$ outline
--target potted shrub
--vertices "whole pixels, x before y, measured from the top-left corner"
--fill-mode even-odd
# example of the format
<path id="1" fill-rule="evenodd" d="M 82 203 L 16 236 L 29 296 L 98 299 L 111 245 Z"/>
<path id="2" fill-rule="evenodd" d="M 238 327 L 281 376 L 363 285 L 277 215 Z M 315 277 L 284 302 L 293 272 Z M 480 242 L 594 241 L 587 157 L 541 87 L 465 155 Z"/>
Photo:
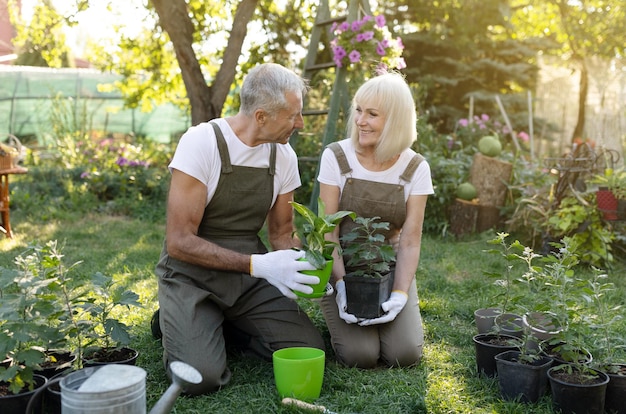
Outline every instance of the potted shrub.
<path id="1" fill-rule="evenodd" d="M 321 198 L 318 198 L 317 213 L 316 213 L 304 205 L 296 202 L 291 202 L 295 211 L 302 217 L 302 221 L 297 221 L 295 232 L 299 238 L 302 244 L 302 248 L 305 252 L 305 259 L 318 269 L 317 271 L 305 271 L 304 273 L 316 275 L 320 278 L 320 283 L 313 286 L 314 292 L 311 294 L 306 294 L 299 292 L 295 292 L 298 296 L 310 298 L 314 298 L 323 296 L 332 271 L 333 260 L 332 257 L 334 249 L 342 250 L 337 243 L 327 239 L 326 235 L 333 232 L 339 223 L 346 217 L 355 217 L 355 213 L 350 211 L 339 211 L 329 215 L 325 214 L 325 206 Z"/>
<path id="2" fill-rule="evenodd" d="M 358 216 L 354 218 L 354 225 L 349 232 L 342 236 L 341 241 L 344 247 L 343 251 L 345 264 L 351 270 L 344 276 L 347 304 L 347 312 L 354 315 L 358 318 L 370 319 L 379 317 L 384 313 L 381 306 L 389 297 L 393 287 L 393 273 L 390 265 L 395 262 L 395 251 L 391 245 L 385 242 L 385 235 L 380 231 L 389 229 L 389 222 L 380 222 L 378 216 L 367 218 Z"/>
<path id="3" fill-rule="evenodd" d="M 592 328 L 591 332 L 593 341 L 591 352 L 594 356 L 592 366 L 597 369 L 606 373 L 610 379 L 606 390 L 604 410 L 608 413 L 626 413 L 626 373 L 626 339 L 615 334 L 614 328 L 623 321 L 622 310 L 621 306 L 612 307 L 607 300 L 608 296 L 616 293 L 615 285 L 607 281 L 608 275 L 596 269 L 593 279 L 587 281 L 587 295 L 596 312 L 590 320 Z"/>
<path id="4" fill-rule="evenodd" d="M 82 302 L 80 306 L 86 317 L 86 326 L 90 326 L 89 331 L 84 331 L 88 346 L 84 348 L 82 357 L 84 366 L 100 365 L 110 363 L 135 364 L 138 354 L 136 350 L 128 347 L 131 341 L 128 326 L 114 317 L 114 311 L 119 307 L 141 307 L 138 295 L 124 286 L 116 283 L 111 276 L 97 272 L 92 276 L 89 295 Z"/>
<path id="5" fill-rule="evenodd" d="M 485 253 L 493 255 L 499 255 L 507 262 L 504 271 L 484 271 L 483 274 L 490 277 L 495 278 L 494 285 L 502 288 L 502 292 L 496 296 L 502 300 L 500 304 L 484 308 L 475 309 L 474 316 L 475 322 L 479 333 L 486 333 L 504 329 L 503 333 L 520 337 L 522 333 L 521 324 L 521 317 L 515 313 L 510 312 L 512 303 L 514 300 L 513 293 L 513 273 L 514 261 L 519 260 L 519 255 L 514 252 L 522 252 L 525 248 L 517 240 L 511 244 L 507 244 L 508 233 L 500 232 L 495 237 L 487 242 L 500 247 L 484 250 Z"/>
<path id="6" fill-rule="evenodd" d="M 49 298 L 42 298 L 41 295 L 49 281 L 40 278 L 38 274 L 23 268 L 19 270 L 0 268 L 0 295 L 2 299 L 0 307 L 0 354 L 3 362 L 0 366 L 0 412 L 13 413 L 24 412 L 30 398 L 38 389 L 46 384 L 47 378 L 37 373 L 46 358 L 43 348 L 37 345 L 43 342 L 56 343 L 60 338 L 54 327 L 49 325 L 47 318 L 54 309 Z"/>

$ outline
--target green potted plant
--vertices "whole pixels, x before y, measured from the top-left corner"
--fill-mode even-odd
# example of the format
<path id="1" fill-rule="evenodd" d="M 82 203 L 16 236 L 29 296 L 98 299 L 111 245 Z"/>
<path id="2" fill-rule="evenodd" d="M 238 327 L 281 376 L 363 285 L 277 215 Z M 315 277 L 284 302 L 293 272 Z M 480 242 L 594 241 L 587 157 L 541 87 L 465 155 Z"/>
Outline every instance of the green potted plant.
<path id="1" fill-rule="evenodd" d="M 624 396 L 626 392 L 626 340 L 621 336 L 615 334 L 617 326 L 623 322 L 623 308 L 619 306 L 613 306 L 609 305 L 608 297 L 617 293 L 614 283 L 608 281 L 608 275 L 598 269 L 594 269 L 594 277 L 587 280 L 587 285 L 585 297 L 587 302 L 590 306 L 587 310 L 594 310 L 593 314 L 589 315 L 590 331 L 592 341 L 591 352 L 593 356 L 592 366 L 608 375 L 610 379 L 606 389 L 605 403 L 604 410 L 609 413 L 626 413 L 626 400 Z"/>
<path id="2" fill-rule="evenodd" d="M 90 292 L 80 305 L 90 330 L 86 332 L 89 346 L 85 348 L 82 357 L 85 366 L 113 363 L 134 364 L 138 355 L 136 350 L 128 347 L 131 341 L 128 326 L 114 317 L 114 310 L 120 307 L 141 307 L 138 295 L 124 286 L 116 283 L 112 277 L 97 271 L 91 278 Z"/>
<path id="3" fill-rule="evenodd" d="M 347 304 L 347 312 L 359 318 L 369 319 L 379 317 L 384 313 L 380 305 L 388 299 L 393 287 L 393 273 L 391 267 L 396 258 L 395 251 L 391 245 L 385 242 L 385 236 L 382 230 L 389 230 L 389 223 L 380 221 L 380 217 L 376 216 L 369 218 L 357 216 L 353 219 L 354 223 L 350 231 L 343 235 L 341 239 L 345 264 L 351 270 L 344 276 Z"/>
<path id="4" fill-rule="evenodd" d="M 498 246 L 498 248 L 483 250 L 488 254 L 501 256 L 505 261 L 505 266 L 504 271 L 483 271 L 486 276 L 494 278 L 494 285 L 499 287 L 503 290 L 496 296 L 500 299 L 501 303 L 487 308 L 478 309 L 474 312 L 475 320 L 480 333 L 496 330 L 509 335 L 521 337 L 522 333 L 522 317 L 511 310 L 511 308 L 516 299 L 514 296 L 514 279 L 513 270 L 516 261 L 519 261 L 524 250 L 524 246 L 517 240 L 509 244 L 507 242 L 508 233 L 498 232 L 495 238 L 488 241 L 489 244 Z"/>
<path id="5" fill-rule="evenodd" d="M 321 198 L 318 198 L 317 213 L 302 204 L 296 202 L 292 202 L 293 208 L 302 218 L 302 220 L 297 220 L 295 232 L 299 238 L 302 244 L 302 248 L 305 252 L 305 259 L 311 263 L 318 271 L 305 271 L 304 273 L 316 275 L 320 278 L 320 283 L 313 286 L 314 292 L 310 294 L 304 294 L 296 291 L 297 296 L 311 298 L 320 297 L 325 294 L 325 289 L 331 274 L 333 262 L 332 257 L 334 249 L 341 249 L 338 243 L 332 241 L 326 238 L 326 235 L 334 231 L 337 226 L 345 217 L 355 217 L 355 213 L 350 211 L 339 211 L 330 215 L 325 214 L 325 206 Z"/>
<path id="6" fill-rule="evenodd" d="M 52 298 L 41 296 L 51 281 L 40 278 L 38 274 L 23 268 L 17 269 L 0 268 L 0 353 L 2 360 L 0 367 L 0 412 L 24 412 L 30 398 L 36 390 L 46 384 L 47 378 L 37 372 L 46 359 L 44 349 L 39 345 L 43 343 L 57 343 L 63 339 L 48 322 L 48 317 L 53 313 Z"/>

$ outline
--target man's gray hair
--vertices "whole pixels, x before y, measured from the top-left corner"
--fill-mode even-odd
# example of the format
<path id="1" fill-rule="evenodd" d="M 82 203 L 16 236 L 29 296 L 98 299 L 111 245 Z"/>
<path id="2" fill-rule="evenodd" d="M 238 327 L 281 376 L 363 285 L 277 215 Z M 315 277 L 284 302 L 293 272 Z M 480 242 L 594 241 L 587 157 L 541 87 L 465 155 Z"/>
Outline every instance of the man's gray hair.
<path id="1" fill-rule="evenodd" d="M 299 93 L 303 98 L 308 90 L 308 83 L 294 72 L 278 64 L 270 63 L 265 63 L 254 68 L 249 72 L 244 80 L 240 93 L 240 99 L 241 103 L 240 110 L 244 115 L 251 115 L 258 109 L 264 109 L 269 115 L 274 115 L 279 111 L 288 107 L 285 94 L 289 92 Z"/>

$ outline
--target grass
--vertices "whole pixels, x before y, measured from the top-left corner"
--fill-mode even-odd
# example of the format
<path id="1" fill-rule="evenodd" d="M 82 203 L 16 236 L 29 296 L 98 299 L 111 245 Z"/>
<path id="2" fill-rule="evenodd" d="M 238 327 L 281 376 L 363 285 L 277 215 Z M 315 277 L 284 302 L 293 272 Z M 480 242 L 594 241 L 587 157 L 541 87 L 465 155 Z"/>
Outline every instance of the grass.
<path id="1" fill-rule="evenodd" d="M 533 405 L 501 401 L 496 380 L 479 377 L 476 370 L 472 337 L 475 333 L 473 310 L 497 302 L 498 289 L 482 272 L 502 268 L 498 256 L 481 254 L 492 234 L 484 234 L 461 240 L 446 240 L 425 236 L 417 279 L 426 339 L 423 362 L 415 368 L 362 370 L 338 366 L 329 347 L 322 394 L 317 402 L 338 413 L 552 413 L 550 395 Z M 0 238 L 0 266 L 11 266 L 14 257 L 24 251 L 28 244 L 34 241 L 58 240 L 69 264 L 82 259 L 81 271 L 89 273 L 100 271 L 118 278 L 139 294 L 144 307 L 121 315 L 123 321 L 132 326 L 133 346 L 141 352 L 137 364 L 147 371 L 147 406 L 152 407 L 169 385 L 162 364 L 162 347 L 150 336 L 149 319 L 157 306 L 157 283 L 153 271 L 162 246 L 164 224 L 98 214 L 65 218 L 61 221 L 32 222 L 18 210 L 12 213 L 13 239 Z M 307 412 L 282 405 L 274 387 L 271 363 L 249 359 L 232 357 L 229 363 L 233 373 L 232 382 L 222 390 L 214 394 L 194 398 L 180 397 L 175 405 L 173 413 L 243 413 L 247 412 L 286 413 Z M 317 303 L 306 299 L 298 299 L 328 341 L 329 336 Z M 609 273 L 620 293 L 625 292 L 624 267 L 621 263 Z M 615 303 L 623 303 L 623 294 L 619 293 Z M 623 324 L 618 335 L 626 335 L 626 328 Z"/>

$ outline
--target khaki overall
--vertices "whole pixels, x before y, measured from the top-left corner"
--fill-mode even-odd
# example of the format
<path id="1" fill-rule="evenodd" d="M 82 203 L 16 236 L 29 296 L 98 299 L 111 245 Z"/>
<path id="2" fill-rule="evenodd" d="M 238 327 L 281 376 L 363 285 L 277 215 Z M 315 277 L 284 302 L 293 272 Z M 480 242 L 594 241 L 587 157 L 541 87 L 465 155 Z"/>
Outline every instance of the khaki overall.
<path id="1" fill-rule="evenodd" d="M 364 327 L 354 324 L 347 324 L 339 316 L 334 296 L 326 297 L 322 300 L 322 310 L 331 335 L 331 342 L 339 361 L 349 366 L 368 368 L 376 366 L 380 358 L 386 366 L 407 366 L 420 362 L 424 338 L 415 279 L 409 290 L 407 303 L 395 320 L 389 323 Z M 418 154 L 411 160 L 400 177 L 397 184 L 382 183 L 353 178 L 349 176 L 352 170 L 343 151 L 338 143 L 329 144 L 337 159 L 342 175 L 349 175 L 341 192 L 339 210 L 355 211 L 359 216 L 368 217 L 380 216 L 382 220 L 390 223 L 390 230 L 384 231 L 387 241 L 401 230 L 406 217 L 406 204 L 404 194 L 404 183 L 409 182 L 423 157 Z M 340 227 L 340 237 L 348 232 L 353 225 L 352 220 L 344 220 Z M 346 268 L 346 274 L 354 269 Z M 344 257 L 344 264 L 348 262 L 348 258 Z"/>
<path id="2" fill-rule="evenodd" d="M 193 395 L 213 391 L 228 383 L 231 373 L 227 366 L 227 348 L 232 344 L 224 338 L 230 332 L 236 332 L 236 346 L 245 348 L 246 352 L 270 361 L 273 350 L 294 346 L 310 346 L 324 349 L 324 344 L 321 335 L 295 301 L 283 296 L 279 290 L 263 279 L 253 278 L 249 274 L 214 270 L 180 261 L 169 257 L 164 246 L 156 272 L 159 277 L 160 324 L 163 334 L 164 362 L 182 361 L 194 366 L 203 375 L 203 383 L 187 391 Z M 216 192 L 206 209 L 198 231 L 199 236 L 223 247 L 247 254 L 267 252 L 266 248 L 258 236 L 272 202 L 276 149 L 273 144 L 269 169 L 231 165 L 227 146 L 219 127 L 213 123 L 222 163 L 221 173 Z"/>

